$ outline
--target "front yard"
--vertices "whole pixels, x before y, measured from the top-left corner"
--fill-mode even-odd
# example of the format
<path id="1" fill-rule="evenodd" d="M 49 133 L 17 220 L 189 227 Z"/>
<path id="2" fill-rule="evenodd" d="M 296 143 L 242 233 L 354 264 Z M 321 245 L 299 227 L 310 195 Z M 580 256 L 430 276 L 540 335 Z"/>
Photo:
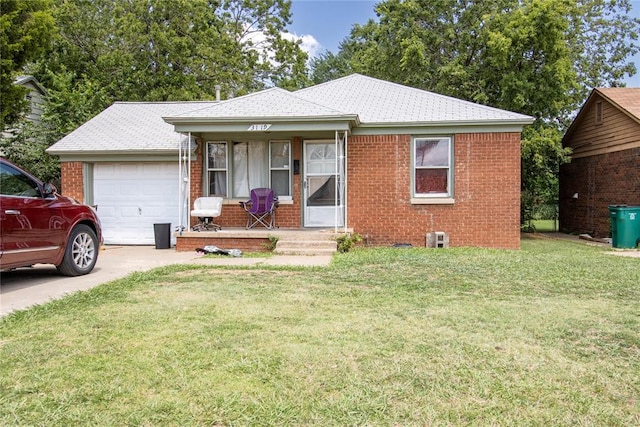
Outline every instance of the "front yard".
<path id="1" fill-rule="evenodd" d="M 446 425 L 640 425 L 640 259 L 609 256 L 603 249 L 579 244 L 526 237 L 520 251 L 473 249 L 361 249 L 336 256 L 330 268 L 212 268 L 176 266 L 138 274 L 45 305 L 0 319 L 0 425 L 117 425 L 164 426 L 293 425 L 344 426 L 348 425 L 417 426 Z"/>

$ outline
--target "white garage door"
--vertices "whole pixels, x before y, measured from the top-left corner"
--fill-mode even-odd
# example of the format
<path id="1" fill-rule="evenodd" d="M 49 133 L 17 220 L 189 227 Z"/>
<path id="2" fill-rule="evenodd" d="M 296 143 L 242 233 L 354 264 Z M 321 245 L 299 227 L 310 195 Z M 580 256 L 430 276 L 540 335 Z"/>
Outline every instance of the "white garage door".
<path id="1" fill-rule="evenodd" d="M 155 243 L 154 223 L 171 223 L 170 231 L 171 239 L 174 244 L 173 231 L 176 225 L 178 213 L 178 193 L 179 175 L 177 163 L 161 162 L 135 163 L 95 163 L 94 168 L 94 203 L 98 208 L 98 214 L 102 224 L 105 244 L 131 244 L 146 245 Z"/>

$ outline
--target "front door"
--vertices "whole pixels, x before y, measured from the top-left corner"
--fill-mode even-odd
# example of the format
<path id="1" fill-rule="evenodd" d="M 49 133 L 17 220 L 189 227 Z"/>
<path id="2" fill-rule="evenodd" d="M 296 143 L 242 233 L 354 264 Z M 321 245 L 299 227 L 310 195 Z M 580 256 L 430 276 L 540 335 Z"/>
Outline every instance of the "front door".
<path id="1" fill-rule="evenodd" d="M 305 141 L 304 145 L 303 186 L 304 214 L 304 227 L 341 227 L 344 223 L 344 194 L 343 179 L 341 175 L 343 157 L 341 153 L 343 149 L 341 144 L 331 141 Z"/>

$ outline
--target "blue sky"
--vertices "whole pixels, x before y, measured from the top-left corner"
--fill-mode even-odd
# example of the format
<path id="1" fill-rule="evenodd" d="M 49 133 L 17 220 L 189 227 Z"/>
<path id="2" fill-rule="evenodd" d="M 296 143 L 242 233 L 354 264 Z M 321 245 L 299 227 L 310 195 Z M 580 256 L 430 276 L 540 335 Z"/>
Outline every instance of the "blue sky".
<path id="1" fill-rule="evenodd" d="M 292 18 L 293 24 L 289 26 L 289 31 L 299 37 L 303 37 L 303 47 L 313 56 L 328 50 L 336 54 L 339 49 L 339 43 L 348 36 L 353 25 L 366 23 L 370 19 L 375 19 L 374 5 L 379 1 L 355 0 L 292 0 Z M 632 78 L 627 79 L 627 87 L 640 87 L 640 72 Z M 632 16 L 640 18 L 640 0 L 631 0 L 633 9 Z M 640 53 L 633 58 L 636 67 L 640 70 Z"/>

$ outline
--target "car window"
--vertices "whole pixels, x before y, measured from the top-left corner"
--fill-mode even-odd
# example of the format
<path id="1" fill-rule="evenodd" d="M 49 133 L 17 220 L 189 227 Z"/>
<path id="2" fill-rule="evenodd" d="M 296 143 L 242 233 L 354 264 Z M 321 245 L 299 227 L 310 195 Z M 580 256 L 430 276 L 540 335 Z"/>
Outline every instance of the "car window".
<path id="1" fill-rule="evenodd" d="M 0 164 L 0 194 L 8 196 L 35 197 L 39 197 L 40 193 L 36 182 L 18 170 L 6 164 Z"/>

